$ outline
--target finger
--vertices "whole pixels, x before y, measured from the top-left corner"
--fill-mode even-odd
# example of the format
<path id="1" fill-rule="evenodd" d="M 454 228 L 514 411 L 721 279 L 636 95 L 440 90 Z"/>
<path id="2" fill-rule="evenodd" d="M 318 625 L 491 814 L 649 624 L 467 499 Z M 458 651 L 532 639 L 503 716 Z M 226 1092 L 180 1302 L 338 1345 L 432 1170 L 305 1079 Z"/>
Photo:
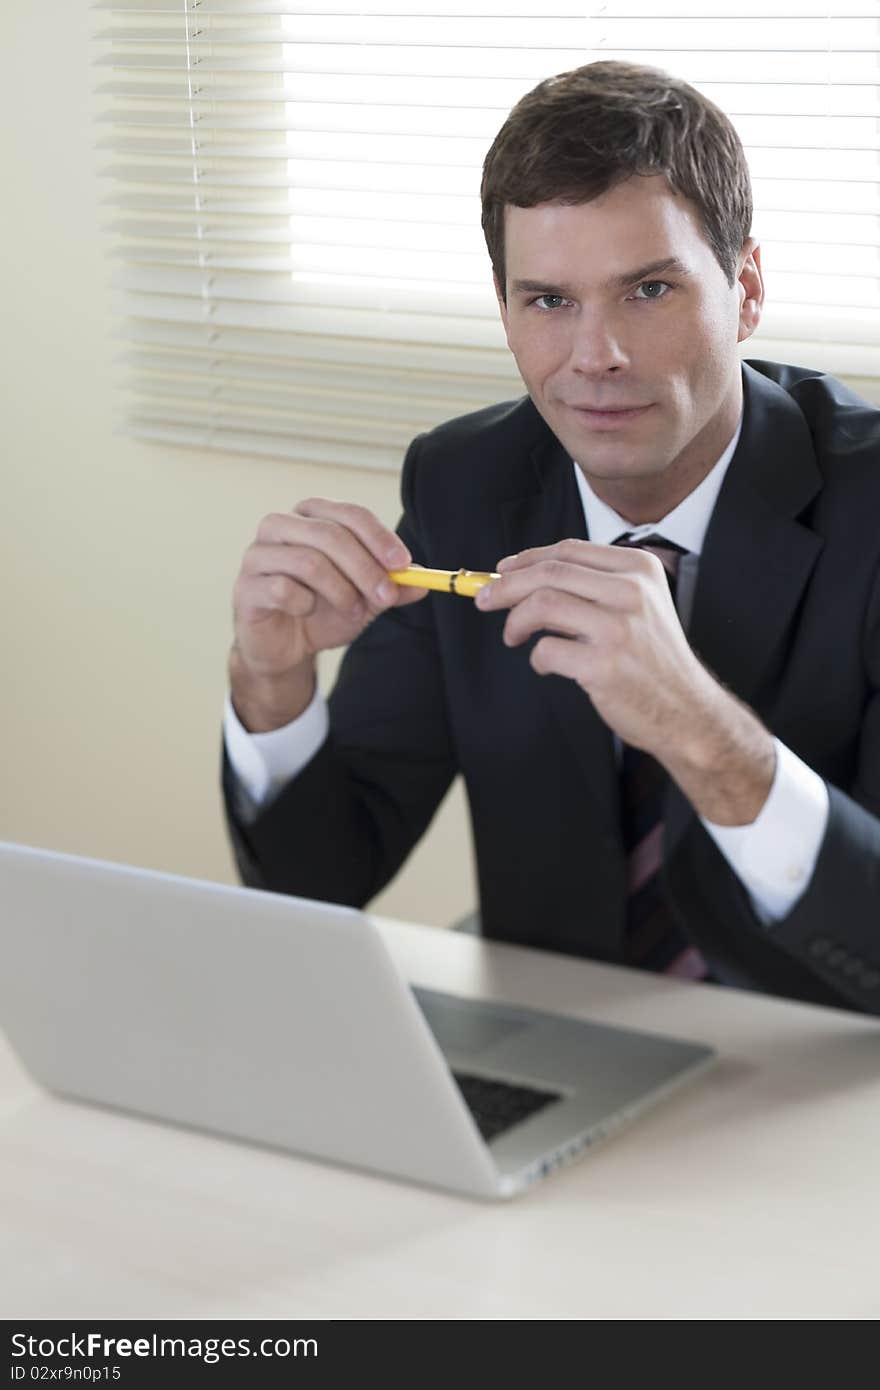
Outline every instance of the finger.
<path id="1" fill-rule="evenodd" d="M 569 538 L 550 546 L 528 549 L 500 560 L 496 564 L 496 571 L 505 574 L 548 561 L 558 561 L 591 568 L 608 573 L 636 572 L 652 573 L 658 564 L 662 569 L 662 563 L 647 550 L 624 546 L 604 545 L 584 540 Z"/>
<path id="2" fill-rule="evenodd" d="M 272 514 L 264 518 L 258 529 L 256 544 L 295 547 L 328 557 L 340 572 L 354 585 L 369 604 L 379 608 L 392 606 L 396 598 L 396 587 L 388 576 L 388 570 L 363 544 L 359 537 L 339 521 L 320 518 L 307 518 L 293 514 Z"/>
<path id="3" fill-rule="evenodd" d="M 506 570 L 499 579 L 485 586 L 477 597 L 477 605 L 484 610 L 510 608 L 523 601 L 531 594 L 544 589 L 570 593 L 612 609 L 631 612 L 638 611 L 645 599 L 645 586 L 652 581 L 649 575 L 640 571 L 606 572 L 553 557 L 515 570 Z"/>
<path id="4" fill-rule="evenodd" d="M 583 643 L 594 643 L 608 639 L 620 624 L 620 619 L 588 600 L 555 590 L 539 590 L 514 607 L 508 616 L 504 626 L 503 639 L 507 646 L 518 646 L 538 632 L 547 631 L 578 639 Z"/>
<path id="5" fill-rule="evenodd" d="M 323 584 L 313 579 L 307 584 L 297 581 L 293 574 L 275 571 L 264 574 L 241 574 L 236 584 L 234 594 L 234 610 L 244 622 L 254 623 L 274 612 L 283 612 L 292 617 L 307 617 L 313 612 L 319 597 L 325 597 L 341 615 L 357 620 L 378 611 L 376 607 L 365 602 L 357 590 L 343 581 L 344 592 L 337 589 L 332 598 Z M 428 595 L 428 589 L 410 589 L 401 593 L 395 606 L 401 606 L 418 601 Z"/>
<path id="6" fill-rule="evenodd" d="M 322 597 L 333 607 L 341 611 L 352 608 L 364 595 L 330 558 L 312 547 L 292 544 L 254 544 L 246 553 L 242 568 L 243 575 L 253 577 L 277 575 L 295 580 Z"/>
<path id="7" fill-rule="evenodd" d="M 312 614 L 321 596 L 314 588 L 300 582 L 288 575 L 274 574 L 255 576 L 240 576 L 236 586 L 234 596 L 234 611 L 244 622 L 256 622 L 272 613 L 281 612 L 291 617 L 305 617 Z M 369 610 L 363 599 L 355 592 L 354 602 L 335 610 L 354 620 L 366 617 Z"/>
<path id="8" fill-rule="evenodd" d="M 555 674 L 575 680 L 585 689 L 589 689 L 594 653 L 590 647 L 561 637 L 547 636 L 536 643 L 530 655 L 530 664 L 538 675 Z"/>
<path id="9" fill-rule="evenodd" d="M 410 586 L 396 586 L 395 587 L 398 591 L 396 602 L 393 606 L 402 607 L 425 598 L 431 592 L 426 588 L 417 588 Z"/>
<path id="10" fill-rule="evenodd" d="M 298 503 L 293 513 L 306 517 L 334 522 L 354 534 L 383 569 L 404 568 L 411 563 L 412 557 L 404 542 L 391 530 L 383 525 L 375 515 L 367 509 L 358 505 L 319 498 L 312 498 Z"/>

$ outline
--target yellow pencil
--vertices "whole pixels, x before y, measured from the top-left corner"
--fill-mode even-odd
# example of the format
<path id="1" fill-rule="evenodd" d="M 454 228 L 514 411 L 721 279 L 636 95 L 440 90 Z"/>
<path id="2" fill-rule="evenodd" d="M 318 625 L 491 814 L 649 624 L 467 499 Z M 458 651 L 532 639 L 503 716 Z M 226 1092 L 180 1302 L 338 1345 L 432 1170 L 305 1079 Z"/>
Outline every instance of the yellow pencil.
<path id="1" fill-rule="evenodd" d="M 475 572 L 464 569 L 454 571 L 429 569 L 415 564 L 405 569 L 391 572 L 389 577 L 396 583 L 405 586 L 426 588 L 473 598 L 484 585 L 500 577 L 496 572 Z"/>

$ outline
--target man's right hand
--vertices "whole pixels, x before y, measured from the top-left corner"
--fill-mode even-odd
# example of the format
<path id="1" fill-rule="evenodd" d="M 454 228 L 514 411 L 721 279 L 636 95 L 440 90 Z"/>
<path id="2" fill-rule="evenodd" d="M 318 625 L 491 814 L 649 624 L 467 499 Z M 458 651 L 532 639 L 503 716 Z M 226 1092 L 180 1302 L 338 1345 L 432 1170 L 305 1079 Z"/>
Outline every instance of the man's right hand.
<path id="1" fill-rule="evenodd" d="M 388 571 L 410 565 L 412 557 L 403 542 L 364 507 L 318 498 L 299 503 L 291 513 L 270 514 L 261 521 L 255 539 L 245 553 L 233 592 L 235 640 L 230 658 L 231 697 L 240 721 L 251 732 L 266 732 L 291 721 L 306 709 L 315 691 L 315 659 L 318 652 L 350 643 L 383 610 L 421 600 L 428 590 L 400 587 L 388 578 Z"/>

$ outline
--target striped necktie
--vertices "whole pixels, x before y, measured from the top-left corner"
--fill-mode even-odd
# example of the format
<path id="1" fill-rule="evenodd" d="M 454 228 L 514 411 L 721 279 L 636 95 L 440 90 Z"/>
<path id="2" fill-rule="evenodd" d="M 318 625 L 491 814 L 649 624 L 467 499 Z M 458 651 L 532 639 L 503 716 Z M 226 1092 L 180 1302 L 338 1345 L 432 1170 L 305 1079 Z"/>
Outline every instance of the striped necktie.
<path id="1" fill-rule="evenodd" d="M 687 979 L 708 979 L 710 969 L 700 951 L 692 944 L 677 923 L 664 897 L 661 879 L 663 824 L 663 803 L 668 777 L 662 765 L 648 753 L 623 743 L 620 776 L 621 824 L 627 863 L 627 904 L 624 946 L 624 964 Z M 612 543 L 651 551 L 663 562 L 675 601 L 679 561 L 687 552 L 655 533 L 636 541 L 627 532 Z"/>

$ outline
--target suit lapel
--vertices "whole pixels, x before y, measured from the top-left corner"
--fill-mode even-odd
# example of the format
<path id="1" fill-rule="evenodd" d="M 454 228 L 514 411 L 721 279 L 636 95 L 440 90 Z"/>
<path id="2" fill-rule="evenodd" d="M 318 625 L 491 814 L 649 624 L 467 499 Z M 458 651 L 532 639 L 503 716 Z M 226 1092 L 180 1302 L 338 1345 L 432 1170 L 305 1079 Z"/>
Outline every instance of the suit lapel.
<path id="1" fill-rule="evenodd" d="M 550 433 L 532 452 L 534 484 L 526 493 L 502 505 L 505 539 L 510 553 L 550 545 L 567 538 L 587 539 L 584 515 L 573 472 L 574 464 L 557 440 Z M 594 822 L 594 830 L 604 837 L 619 840 L 617 775 L 611 731 L 598 715 L 588 697 L 573 680 L 552 675 L 538 679 L 538 698 L 546 700 L 591 791 L 583 806 Z"/>
<path id="2" fill-rule="evenodd" d="M 799 407 L 783 389 L 744 363 L 744 414 L 741 438 L 719 494 L 705 538 L 688 635 L 691 645 L 714 676 L 748 704 L 759 709 L 786 645 L 785 639 L 822 546 L 821 539 L 796 519 L 822 486 L 810 433 Z M 680 792 L 671 787 L 666 820 L 666 851 L 670 853 L 694 812 Z"/>

